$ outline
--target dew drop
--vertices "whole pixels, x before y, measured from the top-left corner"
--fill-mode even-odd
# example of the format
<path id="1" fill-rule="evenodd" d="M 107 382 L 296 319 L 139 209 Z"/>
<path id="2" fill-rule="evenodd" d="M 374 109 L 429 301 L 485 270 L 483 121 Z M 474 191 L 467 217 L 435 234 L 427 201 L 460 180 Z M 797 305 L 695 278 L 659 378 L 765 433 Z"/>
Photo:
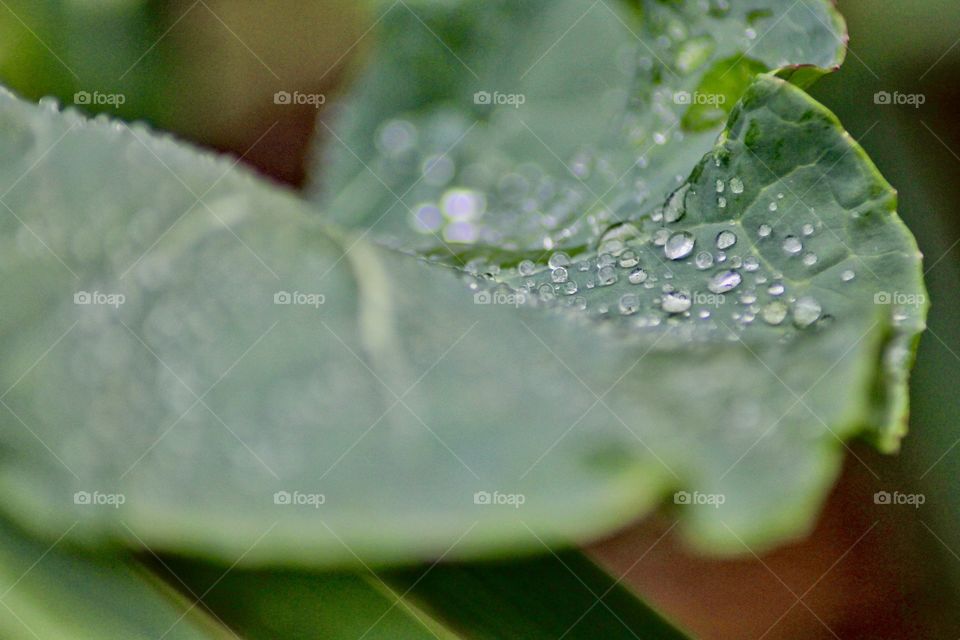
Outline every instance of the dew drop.
<path id="1" fill-rule="evenodd" d="M 786 304 L 779 301 L 775 301 L 766 305 L 762 311 L 762 317 L 765 322 L 771 325 L 780 325 L 786 317 L 788 309 Z"/>
<path id="2" fill-rule="evenodd" d="M 622 296 L 619 301 L 619 310 L 622 315 L 631 315 L 637 312 L 639 308 L 639 297 L 635 294 L 629 294 L 629 293 Z"/>
<path id="3" fill-rule="evenodd" d="M 770 236 L 772 232 L 772 229 L 770 225 L 763 223 L 758 228 L 758 237 L 765 238 Z"/>
<path id="4" fill-rule="evenodd" d="M 716 245 L 718 249 L 725 250 L 735 245 L 737 241 L 737 237 L 732 231 L 724 230 L 719 233 L 716 238 Z"/>
<path id="5" fill-rule="evenodd" d="M 714 265 L 714 256 L 709 252 L 703 251 L 698 253 L 695 259 L 695 264 L 698 269 L 703 270 L 708 269 Z"/>
<path id="6" fill-rule="evenodd" d="M 569 280 L 563 285 L 562 290 L 565 295 L 572 295 L 578 292 L 578 286 L 576 282 L 572 280 Z"/>
<path id="7" fill-rule="evenodd" d="M 802 242 L 796 236 L 788 236 L 783 240 L 782 247 L 785 252 L 791 255 L 795 255 L 801 252 L 803 248 Z"/>
<path id="8" fill-rule="evenodd" d="M 711 292 L 719 294 L 728 292 L 736 288 L 742 281 L 742 277 L 739 272 L 732 270 L 721 271 L 715 274 L 708 283 L 708 288 Z"/>
<path id="9" fill-rule="evenodd" d="M 568 270 L 564 267 L 558 267 L 553 269 L 551 273 L 551 278 L 554 283 L 565 283 L 568 279 Z"/>
<path id="10" fill-rule="evenodd" d="M 785 289 L 784 284 L 777 282 L 770 285 L 767 290 L 771 296 L 780 296 L 784 293 Z"/>
<path id="11" fill-rule="evenodd" d="M 570 263 L 570 258 L 567 253 L 560 251 L 552 254 L 548 261 L 548 266 L 552 269 L 556 269 L 560 267 L 567 267 Z"/>
<path id="12" fill-rule="evenodd" d="M 597 282 L 599 286 L 608 286 L 614 284 L 618 278 L 616 271 L 612 266 L 605 266 L 600 268 L 597 275 Z"/>
<path id="13" fill-rule="evenodd" d="M 759 261 L 757 257 L 753 256 L 748 256 L 743 259 L 743 267 L 746 271 L 750 272 L 754 272 L 758 270 L 759 266 Z"/>
<path id="14" fill-rule="evenodd" d="M 822 312 L 821 306 L 817 300 L 808 296 L 804 296 L 797 299 L 793 307 L 793 313 L 794 323 L 801 328 L 805 328 L 811 325 L 819 319 Z"/>
<path id="15" fill-rule="evenodd" d="M 672 260 L 677 260 L 682 259 L 690 255 L 694 247 L 695 241 L 694 236 L 687 231 L 676 233 L 669 237 L 665 245 L 665 253 L 666 257 Z"/>
<path id="16" fill-rule="evenodd" d="M 690 309 L 692 302 L 690 296 L 683 292 L 671 292 L 664 295 L 661 302 L 661 308 L 666 312 L 672 314 L 682 313 Z"/>
<path id="17" fill-rule="evenodd" d="M 730 188 L 731 192 L 735 194 L 739 194 L 743 193 L 744 187 L 742 180 L 737 177 L 733 177 L 730 181 Z"/>
<path id="18" fill-rule="evenodd" d="M 633 269 L 628 276 L 628 279 L 631 284 L 640 284 L 644 282 L 648 279 L 648 275 L 644 269 L 638 267 Z"/>
<path id="19" fill-rule="evenodd" d="M 669 238 L 670 236 L 670 231 L 667 229 L 658 229 L 653 236 L 653 243 L 657 246 L 664 246 Z"/>
<path id="20" fill-rule="evenodd" d="M 533 275 L 535 269 L 535 265 L 533 261 L 529 260 L 524 260 L 519 263 L 518 267 L 518 271 L 521 276 L 528 276 Z"/>
<path id="21" fill-rule="evenodd" d="M 845 270 L 841 275 L 841 279 L 845 282 L 849 282 L 855 278 L 855 272 L 851 270 Z"/>
<path id="22" fill-rule="evenodd" d="M 803 256 L 803 264 L 807 266 L 812 266 L 816 264 L 818 260 L 818 256 L 815 253 L 809 252 Z"/>
<path id="23" fill-rule="evenodd" d="M 814 234 L 815 229 L 812 224 L 807 223 L 803 225 L 801 231 L 804 236 L 810 236 Z"/>
<path id="24" fill-rule="evenodd" d="M 628 250 L 623 253 L 620 257 L 618 263 L 620 267 L 625 268 L 631 268 L 639 264 L 640 261 L 639 258 L 635 252 Z"/>

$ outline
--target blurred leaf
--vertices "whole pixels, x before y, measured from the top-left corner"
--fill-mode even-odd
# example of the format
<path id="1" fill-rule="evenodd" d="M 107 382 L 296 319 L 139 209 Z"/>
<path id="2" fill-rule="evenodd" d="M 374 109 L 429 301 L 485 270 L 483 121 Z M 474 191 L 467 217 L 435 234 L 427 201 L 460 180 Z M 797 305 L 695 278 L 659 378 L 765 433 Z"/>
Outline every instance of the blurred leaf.
<path id="1" fill-rule="evenodd" d="M 175 563 L 172 567 L 194 592 L 207 593 L 203 602 L 249 640 L 268 638 L 337 640 L 415 638 L 483 639 L 520 638 L 526 640 L 643 638 L 647 640 L 679 640 L 685 637 L 579 552 L 526 560 L 472 564 L 440 564 L 381 574 L 313 574 L 291 571 L 237 571 L 223 575 L 222 570 L 195 564 Z"/>
<path id="2" fill-rule="evenodd" d="M 462 240 L 493 248 L 537 249 L 579 246 L 616 221 L 641 219 L 651 213 L 712 147 L 726 117 L 757 72 L 773 68 L 805 82 L 840 64 L 844 53 L 845 28 L 837 12 L 825 0 L 753 0 L 741 2 L 608 2 L 495 0 L 491 2 L 425 1 L 394 4 L 382 12 L 378 28 L 378 49 L 348 98 L 338 105 L 339 118 L 322 115 L 317 131 L 326 142 L 311 195 L 341 224 L 369 228 L 374 238 L 427 252 Z M 455 220 L 419 224 L 417 216 L 432 218 L 446 196 L 460 189 L 474 189 L 485 195 L 483 214 L 469 230 Z"/>
<path id="3" fill-rule="evenodd" d="M 131 562 L 111 557 L 88 556 L 70 551 L 58 540 L 52 545 L 28 539 L 4 521 L 0 526 L 0 615 L 0 634 L 6 640 L 35 640 L 39 638 L 69 638 L 73 640 L 101 640 L 105 638 L 122 638 L 126 640 L 155 640 L 160 637 L 176 640 L 211 640 L 236 636 L 216 624 L 202 609 L 192 606 L 155 578 Z"/>

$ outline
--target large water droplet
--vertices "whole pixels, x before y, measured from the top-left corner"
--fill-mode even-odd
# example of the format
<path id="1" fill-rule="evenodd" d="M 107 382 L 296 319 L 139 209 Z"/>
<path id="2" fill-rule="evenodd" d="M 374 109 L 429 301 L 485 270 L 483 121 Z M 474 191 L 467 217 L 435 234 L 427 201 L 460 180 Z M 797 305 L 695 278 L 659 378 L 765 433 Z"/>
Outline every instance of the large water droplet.
<path id="1" fill-rule="evenodd" d="M 619 307 L 621 315 L 631 315 L 637 312 L 639 308 L 639 297 L 635 294 L 624 294 L 619 301 Z"/>
<path id="2" fill-rule="evenodd" d="M 533 261 L 529 260 L 524 260 L 519 263 L 518 267 L 518 271 L 521 276 L 529 276 L 533 274 L 535 270 L 535 265 Z"/>
<path id="3" fill-rule="evenodd" d="M 551 273 L 551 278 L 554 283 L 565 283 L 568 279 L 568 270 L 564 267 L 558 267 L 553 269 Z"/>
<path id="4" fill-rule="evenodd" d="M 716 244 L 718 249 L 725 250 L 735 245 L 737 241 L 737 236 L 732 232 L 728 230 L 724 230 L 719 233 L 716 238 Z"/>
<path id="5" fill-rule="evenodd" d="M 785 252 L 791 255 L 795 255 L 801 252 L 803 248 L 802 242 L 796 236 L 788 236 L 783 240 L 782 247 Z"/>
<path id="6" fill-rule="evenodd" d="M 769 324 L 774 326 L 779 325 L 783 322 L 786 317 L 788 310 L 787 305 L 779 301 L 775 301 L 768 304 L 763 308 L 762 313 L 763 320 Z"/>
<path id="7" fill-rule="evenodd" d="M 819 319 L 822 312 L 821 306 L 817 300 L 808 296 L 804 296 L 797 299 L 793 307 L 793 314 L 794 322 L 798 327 L 803 328 L 810 326 Z"/>
<path id="8" fill-rule="evenodd" d="M 661 308 L 668 313 L 674 314 L 684 312 L 690 309 L 692 305 L 692 301 L 689 295 L 684 292 L 671 292 L 664 295 L 661 302 Z"/>
<path id="9" fill-rule="evenodd" d="M 739 194 L 743 193 L 744 187 L 742 180 L 737 177 L 733 177 L 730 181 L 730 188 L 731 192 L 735 194 Z"/>
<path id="10" fill-rule="evenodd" d="M 597 275 L 597 282 L 599 286 L 608 286 L 614 284 L 617 280 L 617 274 L 615 270 L 612 266 L 605 266 L 600 268 Z"/>
<path id="11" fill-rule="evenodd" d="M 677 260 L 682 259 L 690 255 L 694 247 L 695 241 L 694 236 L 687 231 L 676 233 L 669 237 L 665 245 L 665 253 L 666 257 L 672 260 Z"/>
<path id="12" fill-rule="evenodd" d="M 559 250 L 551 255 L 548 261 L 548 266 L 552 269 L 556 269 L 559 267 L 567 267 L 570 263 L 570 258 L 568 254 Z"/>
<path id="13" fill-rule="evenodd" d="M 643 268 L 637 267 L 630 272 L 628 279 L 631 284 L 640 284 L 644 282 L 648 279 L 648 274 Z"/>
<path id="14" fill-rule="evenodd" d="M 732 270 L 721 271 L 715 274 L 708 283 L 708 288 L 711 292 L 720 294 L 728 292 L 734 289 L 742 282 L 742 278 L 739 272 Z"/>
<path id="15" fill-rule="evenodd" d="M 714 265 L 714 256 L 710 252 L 704 251 L 700 251 L 695 258 L 695 264 L 698 269 L 703 270 L 708 269 Z"/>

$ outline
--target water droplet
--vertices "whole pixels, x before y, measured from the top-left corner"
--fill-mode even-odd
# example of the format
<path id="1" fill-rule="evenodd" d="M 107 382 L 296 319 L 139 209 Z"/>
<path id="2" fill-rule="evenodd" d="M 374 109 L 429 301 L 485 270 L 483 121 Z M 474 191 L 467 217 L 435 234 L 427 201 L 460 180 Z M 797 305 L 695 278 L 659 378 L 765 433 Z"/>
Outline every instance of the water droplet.
<path id="1" fill-rule="evenodd" d="M 648 277 L 648 275 L 645 270 L 640 267 L 637 267 L 630 272 L 628 279 L 631 284 L 640 284 L 646 281 Z"/>
<path id="2" fill-rule="evenodd" d="M 803 261 L 804 265 L 808 266 L 812 266 L 817 263 L 818 257 L 815 253 L 809 252 L 803 256 Z"/>
<path id="3" fill-rule="evenodd" d="M 742 281 L 742 277 L 739 272 L 732 270 L 721 271 L 715 274 L 708 283 L 708 288 L 711 292 L 719 294 L 728 292 L 736 288 Z"/>
<path id="4" fill-rule="evenodd" d="M 772 232 L 772 229 L 770 225 L 763 223 L 758 228 L 758 237 L 765 238 L 770 236 Z"/>
<path id="5" fill-rule="evenodd" d="M 678 260 L 689 256 L 693 249 L 695 244 L 694 236 L 688 232 L 683 231 L 670 236 L 665 245 L 665 253 L 666 257 L 672 260 Z"/>
<path id="6" fill-rule="evenodd" d="M 730 188 L 731 192 L 735 194 L 739 194 L 743 193 L 744 185 L 742 181 L 737 177 L 733 177 L 730 181 Z"/>
<path id="7" fill-rule="evenodd" d="M 808 296 L 804 296 L 797 299 L 793 307 L 793 311 L 794 323 L 801 328 L 805 328 L 811 325 L 819 319 L 822 312 L 821 306 L 817 300 Z"/>
<path id="8" fill-rule="evenodd" d="M 596 258 L 596 263 L 598 268 L 602 268 L 608 266 L 613 266 L 616 261 L 612 255 L 606 253 L 602 253 Z"/>
<path id="9" fill-rule="evenodd" d="M 849 282 L 855 278 L 855 272 L 851 270 L 845 270 L 841 275 L 841 279 L 845 282 Z"/>
<path id="10" fill-rule="evenodd" d="M 732 231 L 724 230 L 719 233 L 716 238 L 716 245 L 718 249 L 725 250 L 735 245 L 737 241 L 737 237 Z"/>
<path id="11" fill-rule="evenodd" d="M 569 280 L 565 282 L 562 289 L 565 295 L 572 295 L 578 292 L 578 286 L 574 280 Z"/>
<path id="12" fill-rule="evenodd" d="M 788 236 L 783 240 L 782 247 L 785 252 L 791 255 L 795 255 L 801 252 L 803 248 L 802 242 L 796 236 Z"/>
<path id="13" fill-rule="evenodd" d="M 664 221 L 669 223 L 676 222 L 684 216 L 685 212 L 685 199 L 686 195 L 689 190 L 689 185 L 685 185 L 672 193 L 669 197 L 666 204 L 663 209 L 662 213 Z"/>
<path id="14" fill-rule="evenodd" d="M 755 256 L 748 256 L 743 259 L 743 267 L 746 271 L 750 272 L 754 272 L 758 270 L 759 266 L 759 259 Z"/>
<path id="15" fill-rule="evenodd" d="M 762 311 L 762 317 L 764 321 L 771 325 L 780 325 L 786 317 L 788 310 L 787 305 L 779 301 L 775 301 L 766 305 Z"/>
<path id="16" fill-rule="evenodd" d="M 757 298 L 756 294 L 752 291 L 744 291 L 740 296 L 740 302 L 745 305 L 750 305 L 756 302 Z"/>
<path id="17" fill-rule="evenodd" d="M 637 312 L 639 308 L 639 297 L 635 294 L 629 294 L 629 293 L 622 296 L 619 301 L 619 307 L 621 315 L 631 315 Z"/>
<path id="18" fill-rule="evenodd" d="M 815 229 L 812 224 L 807 223 L 803 225 L 801 231 L 804 236 L 810 236 L 814 234 Z"/>
<path id="19" fill-rule="evenodd" d="M 570 263 L 570 258 L 567 253 L 560 251 L 552 254 L 548 261 L 548 266 L 552 269 L 556 269 L 560 267 L 567 267 Z"/>
<path id="20" fill-rule="evenodd" d="M 434 233 L 443 227 L 443 214 L 437 206 L 430 204 L 421 204 L 414 209 L 413 221 L 413 225 L 416 230 L 425 233 Z"/>
<path id="21" fill-rule="evenodd" d="M 716 192 L 719 194 L 724 192 L 725 190 L 725 184 L 723 180 L 721 179 L 717 179 L 716 182 Z"/>
<path id="22" fill-rule="evenodd" d="M 553 269 L 551 273 L 551 278 L 554 283 L 565 283 L 568 279 L 568 270 L 564 267 L 558 267 Z"/>
<path id="23" fill-rule="evenodd" d="M 767 288 L 768 293 L 772 296 L 780 296 L 784 293 L 785 289 L 783 283 L 777 282 L 772 284 Z"/>
<path id="24" fill-rule="evenodd" d="M 670 231 L 667 229 L 658 229 L 653 236 L 653 241 L 654 245 L 659 246 L 664 246 L 669 238 L 670 236 Z"/>
<path id="25" fill-rule="evenodd" d="M 538 293 L 541 300 L 548 301 L 554 299 L 555 295 L 554 291 L 552 286 L 548 284 L 542 284 L 538 289 Z"/>
<path id="26" fill-rule="evenodd" d="M 451 189 L 444 194 L 441 200 L 441 208 L 446 216 L 452 220 L 461 221 L 473 220 L 481 216 L 486 206 L 486 200 L 483 194 L 475 191 L 464 189 Z"/>
<path id="27" fill-rule="evenodd" d="M 635 252 L 628 250 L 623 253 L 620 257 L 619 262 L 619 266 L 623 268 L 630 268 L 636 266 L 640 261 L 638 257 Z"/>
<path id="28" fill-rule="evenodd" d="M 768 206 L 768 210 L 772 212 L 773 212 L 777 211 L 778 207 L 777 203 L 775 202 L 770 202 Z"/>
<path id="29" fill-rule="evenodd" d="M 722 209 L 726 208 L 727 205 L 727 201 L 725 197 L 722 196 L 718 197 L 717 202 L 718 208 Z"/>
<path id="30" fill-rule="evenodd" d="M 698 269 L 703 270 L 708 269 L 714 265 L 714 256 L 709 252 L 703 251 L 698 253 L 695 259 L 695 264 Z"/>
<path id="31" fill-rule="evenodd" d="M 661 302 L 661 308 L 668 313 L 672 314 L 681 313 L 689 310 L 692 305 L 691 297 L 684 292 L 671 292 L 664 295 Z"/>
<path id="32" fill-rule="evenodd" d="M 612 266 L 605 266 L 600 268 L 597 275 L 597 282 L 599 286 L 608 286 L 614 284 L 618 278 L 616 271 Z"/>
<path id="33" fill-rule="evenodd" d="M 522 276 L 528 276 L 533 275 L 535 269 L 535 265 L 533 261 L 529 260 L 524 260 L 519 263 L 518 268 L 518 273 Z"/>

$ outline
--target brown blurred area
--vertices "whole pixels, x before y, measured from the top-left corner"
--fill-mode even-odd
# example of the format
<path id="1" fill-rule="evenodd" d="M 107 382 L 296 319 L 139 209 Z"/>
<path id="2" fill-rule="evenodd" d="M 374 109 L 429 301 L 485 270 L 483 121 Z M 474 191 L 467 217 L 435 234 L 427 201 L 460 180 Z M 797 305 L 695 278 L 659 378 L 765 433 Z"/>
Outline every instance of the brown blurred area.
<path id="1" fill-rule="evenodd" d="M 921 549 L 930 542 L 920 524 L 885 505 L 875 505 L 872 497 L 882 486 L 865 466 L 851 457 L 813 532 L 806 538 L 773 551 L 755 555 L 748 549 L 737 559 L 710 559 L 694 553 L 684 543 L 671 518 L 661 514 L 591 548 L 592 555 L 656 607 L 704 640 L 739 638 L 763 638 L 771 640 L 865 639 L 892 640 L 933 637 L 922 614 L 930 604 Z M 856 454 L 872 467 L 885 462 L 861 446 Z"/>

